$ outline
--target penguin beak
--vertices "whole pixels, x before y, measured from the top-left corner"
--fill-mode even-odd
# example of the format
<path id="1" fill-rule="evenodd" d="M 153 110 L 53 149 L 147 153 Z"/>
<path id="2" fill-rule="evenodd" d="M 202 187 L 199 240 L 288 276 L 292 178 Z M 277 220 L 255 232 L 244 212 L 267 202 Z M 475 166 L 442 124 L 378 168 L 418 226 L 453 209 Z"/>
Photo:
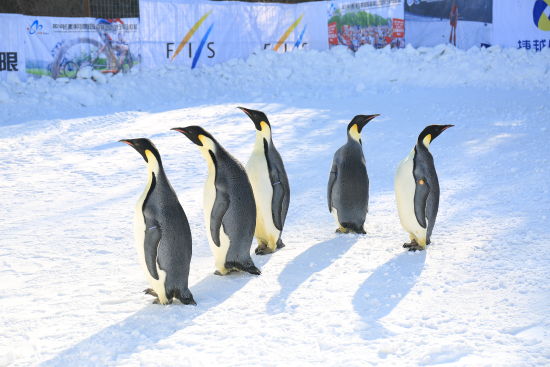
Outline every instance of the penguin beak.
<path id="1" fill-rule="evenodd" d="M 183 134 L 190 140 L 195 144 L 201 146 L 203 145 L 196 135 L 189 131 L 184 128 L 172 128 L 171 130 L 177 131 Z"/>
<path id="2" fill-rule="evenodd" d="M 188 132 L 183 128 L 172 128 L 169 130 L 177 131 L 186 135 L 187 137 Z"/>
<path id="3" fill-rule="evenodd" d="M 130 146 L 135 148 L 134 144 L 129 140 L 123 139 L 121 140 L 119 140 L 119 142 L 127 144 Z"/>
<path id="4" fill-rule="evenodd" d="M 236 107 L 238 108 L 248 115 L 251 119 L 252 117 L 250 111 L 243 107 Z"/>
<path id="5" fill-rule="evenodd" d="M 255 124 L 255 128 L 259 131 L 261 131 L 262 130 L 260 125 L 260 121 L 256 121 L 256 120 L 253 116 L 251 112 L 247 109 L 243 107 L 236 107 L 240 109 L 244 112 L 244 113 L 248 115 L 249 117 L 253 122 Z"/>
<path id="6" fill-rule="evenodd" d="M 451 127 L 453 127 L 455 126 L 451 124 L 449 125 L 444 125 L 441 130 L 441 132 L 442 132 Z"/>
<path id="7" fill-rule="evenodd" d="M 376 114 L 372 115 L 369 115 L 365 116 L 365 118 L 360 121 L 358 121 L 358 130 L 360 134 L 362 130 L 366 124 L 378 116 L 380 116 L 380 114 Z"/>
<path id="8" fill-rule="evenodd" d="M 131 139 L 121 139 L 123 140 L 119 140 L 119 142 L 124 143 L 130 146 L 136 150 L 143 158 L 147 163 L 148 161 L 148 159 L 144 152 L 142 148 L 138 147 Z"/>

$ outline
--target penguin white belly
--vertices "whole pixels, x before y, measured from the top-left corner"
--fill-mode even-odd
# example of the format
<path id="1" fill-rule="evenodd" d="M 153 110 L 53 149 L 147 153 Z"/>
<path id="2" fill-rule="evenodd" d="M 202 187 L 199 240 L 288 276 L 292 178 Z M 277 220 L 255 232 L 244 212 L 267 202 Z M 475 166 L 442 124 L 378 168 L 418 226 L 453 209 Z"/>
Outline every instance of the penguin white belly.
<path id="1" fill-rule="evenodd" d="M 411 235 L 411 239 L 415 238 L 420 245 L 425 244 L 426 240 L 427 229 L 420 226 L 416 218 L 414 207 L 414 198 L 416 185 L 413 173 L 413 166 L 414 150 L 399 164 L 395 179 L 395 189 L 398 211 L 401 224 L 406 231 Z"/>
<path id="2" fill-rule="evenodd" d="M 145 190 L 139 198 L 135 208 L 134 225 L 134 231 L 135 241 L 137 249 L 139 261 L 149 283 L 151 287 L 157 294 L 161 304 L 166 304 L 168 301 L 165 288 L 166 272 L 160 269 L 157 262 L 155 261 L 159 278 L 158 280 L 152 277 L 146 265 L 144 245 L 146 226 L 142 208 L 151 184 L 149 180 Z"/>
<path id="3" fill-rule="evenodd" d="M 210 247 L 215 259 L 215 266 L 218 271 L 223 274 L 227 273 L 228 269 L 225 269 L 226 256 L 230 243 L 229 238 L 225 233 L 222 224 L 219 232 L 220 234 L 220 247 L 216 246 L 212 238 L 210 227 L 211 214 L 216 197 L 215 178 L 215 172 L 213 168 L 209 170 L 208 176 L 205 185 L 203 197 L 205 222 L 207 236 Z"/>
<path id="4" fill-rule="evenodd" d="M 256 204 L 256 208 L 257 212 L 256 219 L 255 237 L 267 242 L 274 249 L 281 233 L 275 226 L 273 222 L 272 209 L 272 205 L 273 189 L 269 175 L 267 162 L 263 150 L 260 153 L 255 150 L 247 163 L 246 170 L 251 183 Z"/>
<path id="5" fill-rule="evenodd" d="M 337 225 L 341 227 L 340 223 L 339 222 L 338 216 L 337 209 L 333 207 L 331 207 L 331 213 L 335 219 L 336 223 L 337 223 Z"/>

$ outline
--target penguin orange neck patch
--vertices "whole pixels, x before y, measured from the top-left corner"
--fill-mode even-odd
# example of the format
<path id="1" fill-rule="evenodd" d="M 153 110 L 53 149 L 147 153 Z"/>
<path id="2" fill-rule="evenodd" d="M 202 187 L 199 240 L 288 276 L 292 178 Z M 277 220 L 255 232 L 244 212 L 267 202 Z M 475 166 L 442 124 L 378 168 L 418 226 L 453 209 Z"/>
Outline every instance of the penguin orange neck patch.
<path id="1" fill-rule="evenodd" d="M 360 133 L 359 133 L 357 124 L 354 124 L 349 130 L 349 134 L 354 140 L 359 141 L 361 137 Z"/>
<path id="2" fill-rule="evenodd" d="M 149 169 L 154 172 L 158 172 L 159 168 L 159 165 L 157 159 L 153 153 L 148 149 L 144 151 L 147 158 L 148 166 Z"/>
<path id="3" fill-rule="evenodd" d="M 429 143 L 430 144 L 432 139 L 432 135 L 430 134 L 429 134 L 425 136 L 423 140 L 423 144 L 427 147 L 429 147 Z"/>

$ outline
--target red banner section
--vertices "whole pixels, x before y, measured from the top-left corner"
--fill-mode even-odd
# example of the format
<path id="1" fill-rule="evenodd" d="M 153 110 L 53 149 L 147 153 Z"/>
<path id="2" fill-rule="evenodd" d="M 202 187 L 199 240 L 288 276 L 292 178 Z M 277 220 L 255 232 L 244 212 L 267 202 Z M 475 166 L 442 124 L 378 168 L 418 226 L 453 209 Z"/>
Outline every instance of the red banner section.
<path id="1" fill-rule="evenodd" d="M 392 20 L 393 38 L 403 38 L 405 33 L 405 23 L 404 19 L 400 19 L 394 18 Z"/>

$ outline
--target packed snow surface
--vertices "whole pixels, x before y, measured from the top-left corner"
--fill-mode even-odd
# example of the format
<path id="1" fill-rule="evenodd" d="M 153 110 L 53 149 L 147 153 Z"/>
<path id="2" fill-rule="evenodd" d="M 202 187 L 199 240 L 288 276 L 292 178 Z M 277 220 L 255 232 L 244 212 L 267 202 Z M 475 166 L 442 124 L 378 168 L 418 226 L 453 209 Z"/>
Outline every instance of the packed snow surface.
<path id="1" fill-rule="evenodd" d="M 550 51 L 538 53 L 496 48 L 463 51 L 441 46 L 432 48 L 377 51 L 363 47 L 355 56 L 340 47 L 327 52 L 304 51 L 281 55 L 267 52 L 208 68 L 190 70 L 170 67 L 113 77 L 0 83 L 0 177 L 2 218 L 0 222 L 0 366 L 284 366 L 289 365 L 312 366 L 550 366 L 550 179 L 550 107 L 549 103 Z M 240 273 L 216 277 L 203 222 L 202 193 L 207 167 L 195 144 L 169 128 L 201 124 L 240 161 L 246 164 L 256 135 L 253 123 L 236 106 L 263 110 L 271 120 L 274 141 L 285 162 L 291 186 L 291 202 L 283 238 L 287 246 L 273 255 L 252 257 L 263 273 L 258 277 Z M 160 151 L 167 174 L 188 217 L 193 237 L 190 287 L 198 306 L 156 305 L 141 291 L 148 286 L 137 259 L 132 227 L 134 205 L 146 182 L 146 164 L 137 152 L 117 140 L 138 137 L 151 138 Z M 399 224 L 393 189 L 394 170 L 415 144 L 419 132 L 428 124 L 456 124 L 431 143 L 441 187 L 440 209 L 431 244 L 425 252 L 408 253 L 401 245 L 409 239 Z M 382 114 L 363 129 L 362 139 L 370 180 L 370 202 L 365 235 L 338 235 L 326 203 L 326 185 L 333 153 L 346 141 L 346 125 L 355 114 Z"/>

